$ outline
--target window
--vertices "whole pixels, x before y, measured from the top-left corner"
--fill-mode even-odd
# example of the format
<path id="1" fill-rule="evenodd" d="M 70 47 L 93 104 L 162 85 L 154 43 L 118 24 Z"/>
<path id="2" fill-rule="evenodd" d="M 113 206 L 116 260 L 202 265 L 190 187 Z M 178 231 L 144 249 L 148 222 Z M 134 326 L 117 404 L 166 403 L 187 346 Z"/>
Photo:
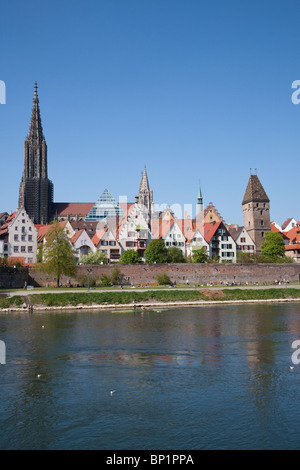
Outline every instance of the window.
<path id="1" fill-rule="evenodd" d="M 29 235 L 28 237 L 28 241 L 32 241 L 32 235 Z"/>
<path id="2" fill-rule="evenodd" d="M 21 241 L 26 241 L 26 235 L 21 235 Z"/>
<path id="3" fill-rule="evenodd" d="M 224 235 L 221 237 L 222 242 L 223 241 L 228 241 L 228 236 Z"/>
<path id="4" fill-rule="evenodd" d="M 25 224 L 25 219 L 22 219 L 22 223 Z"/>
<path id="5" fill-rule="evenodd" d="M 22 231 L 21 229 L 22 233 L 25 233 L 25 228 L 26 227 L 22 226 Z"/>
<path id="6" fill-rule="evenodd" d="M 244 237 L 242 237 L 240 241 L 242 242 L 240 243 L 245 243 L 246 242 L 246 238 Z"/>
<path id="7" fill-rule="evenodd" d="M 109 241 L 109 245 L 111 246 L 115 246 L 116 244 L 116 242 L 114 241 Z"/>
<path id="8" fill-rule="evenodd" d="M 265 225 L 264 224 L 264 221 L 262 219 L 261 221 L 261 226 Z"/>
<path id="9" fill-rule="evenodd" d="M 21 246 L 21 252 L 26 252 L 26 247 L 25 246 Z"/>
<path id="10" fill-rule="evenodd" d="M 18 241 L 18 234 L 15 234 L 14 237 L 14 241 Z"/>
<path id="11" fill-rule="evenodd" d="M 264 237 L 264 232 L 261 232 L 261 237 Z"/>
<path id="12" fill-rule="evenodd" d="M 15 231 L 19 230 L 18 229 L 18 226 L 15 226 Z"/>
<path id="13" fill-rule="evenodd" d="M 32 230 L 31 226 L 27 229 L 30 231 Z"/>
<path id="14" fill-rule="evenodd" d="M 28 263 L 33 263 L 33 258 L 28 257 L 30 258 L 28 258 Z"/>
<path id="15" fill-rule="evenodd" d="M 17 253 L 19 251 L 19 247 L 18 246 L 14 246 L 14 253 Z"/>
<path id="16" fill-rule="evenodd" d="M 28 252 L 32 253 L 33 251 L 33 246 L 28 246 Z"/>

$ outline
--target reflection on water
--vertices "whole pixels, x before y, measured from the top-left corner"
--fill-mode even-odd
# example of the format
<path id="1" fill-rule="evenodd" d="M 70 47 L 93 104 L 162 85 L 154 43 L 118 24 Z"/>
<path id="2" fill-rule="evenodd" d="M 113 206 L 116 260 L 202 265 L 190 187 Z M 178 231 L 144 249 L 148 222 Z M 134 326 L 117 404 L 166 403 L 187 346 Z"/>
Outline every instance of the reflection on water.
<path id="1" fill-rule="evenodd" d="M 39 313 L 29 316 L 25 313 L 0 315 L 0 340 L 5 341 L 7 354 L 6 365 L 0 365 L 0 449 L 151 449 L 156 450 L 207 449 L 296 449 L 300 447 L 297 436 L 300 416 L 300 396 L 299 391 L 300 365 L 291 372 L 291 343 L 300 337 L 300 304 L 285 304 L 171 309 L 158 311 L 132 312 L 76 311 L 64 313 Z M 112 397 L 109 390 L 116 390 Z"/>

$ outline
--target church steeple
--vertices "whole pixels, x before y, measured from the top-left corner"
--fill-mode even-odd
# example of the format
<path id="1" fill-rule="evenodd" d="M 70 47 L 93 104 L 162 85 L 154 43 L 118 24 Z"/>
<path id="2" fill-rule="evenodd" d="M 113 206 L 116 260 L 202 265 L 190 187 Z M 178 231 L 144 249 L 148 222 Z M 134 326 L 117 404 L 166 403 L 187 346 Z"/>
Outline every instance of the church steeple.
<path id="1" fill-rule="evenodd" d="M 34 87 L 34 94 L 32 110 L 31 119 L 28 137 L 31 141 L 31 142 L 36 144 L 41 143 L 44 139 L 42 126 L 39 106 L 39 102 L 37 90 L 38 86 L 36 81 Z"/>
<path id="2" fill-rule="evenodd" d="M 199 184 L 199 188 L 197 201 L 196 214 L 197 215 L 203 211 L 203 199 L 200 185 L 200 181 Z"/>
<path id="3" fill-rule="evenodd" d="M 43 223 L 47 223 L 51 220 L 51 216 L 53 195 L 53 183 L 48 179 L 47 164 L 47 145 L 43 134 L 37 89 L 37 82 L 35 82 L 34 89 L 34 94 L 29 132 L 24 143 L 24 169 L 19 192 L 19 208 L 25 208 L 28 214 L 36 224 Z"/>
<path id="4" fill-rule="evenodd" d="M 150 187 L 147 174 L 146 165 L 144 168 L 144 172 L 142 172 L 138 195 L 134 198 L 136 198 L 136 203 L 142 205 L 146 208 L 147 212 L 147 216 L 149 225 L 150 225 L 151 219 L 151 214 L 153 210 L 153 192 L 151 188 L 150 190 Z"/>

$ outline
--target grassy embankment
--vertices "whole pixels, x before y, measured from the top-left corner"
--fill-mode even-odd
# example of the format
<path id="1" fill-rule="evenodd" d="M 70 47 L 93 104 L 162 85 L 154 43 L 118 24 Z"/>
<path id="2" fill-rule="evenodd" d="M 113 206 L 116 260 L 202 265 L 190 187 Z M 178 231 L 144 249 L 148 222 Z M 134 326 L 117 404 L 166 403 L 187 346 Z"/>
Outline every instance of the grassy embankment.
<path id="1" fill-rule="evenodd" d="M 266 289 L 226 289 L 210 291 L 206 289 L 202 290 L 178 291 L 174 290 L 166 291 L 156 291 L 154 290 L 142 292 L 123 291 L 101 292 L 85 292 L 61 293 L 57 294 L 53 293 L 34 294 L 26 296 L 18 295 L 11 297 L 4 297 L 0 298 L 0 308 L 9 308 L 22 307 L 24 303 L 33 305 L 58 307 L 75 306 L 79 304 L 84 305 L 119 305 L 130 304 L 134 301 L 139 304 L 150 302 L 174 302 L 179 301 L 183 302 L 196 301 L 216 301 L 259 300 L 300 299 L 300 289 L 283 287 L 279 289 L 272 288 Z"/>

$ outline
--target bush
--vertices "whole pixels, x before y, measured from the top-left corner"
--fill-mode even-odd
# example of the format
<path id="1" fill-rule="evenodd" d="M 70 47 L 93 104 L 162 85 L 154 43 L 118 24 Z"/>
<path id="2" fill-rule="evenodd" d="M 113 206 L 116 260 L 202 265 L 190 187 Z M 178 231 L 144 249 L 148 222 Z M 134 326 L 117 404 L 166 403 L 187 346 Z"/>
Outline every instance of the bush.
<path id="1" fill-rule="evenodd" d="M 102 274 L 101 279 L 100 277 L 101 285 L 105 287 L 110 286 L 111 282 L 111 277 L 106 274 Z"/>
<path id="2" fill-rule="evenodd" d="M 157 274 L 156 279 L 159 285 L 170 285 L 171 283 L 171 281 L 169 277 L 166 273 L 160 273 L 162 274 Z"/>

